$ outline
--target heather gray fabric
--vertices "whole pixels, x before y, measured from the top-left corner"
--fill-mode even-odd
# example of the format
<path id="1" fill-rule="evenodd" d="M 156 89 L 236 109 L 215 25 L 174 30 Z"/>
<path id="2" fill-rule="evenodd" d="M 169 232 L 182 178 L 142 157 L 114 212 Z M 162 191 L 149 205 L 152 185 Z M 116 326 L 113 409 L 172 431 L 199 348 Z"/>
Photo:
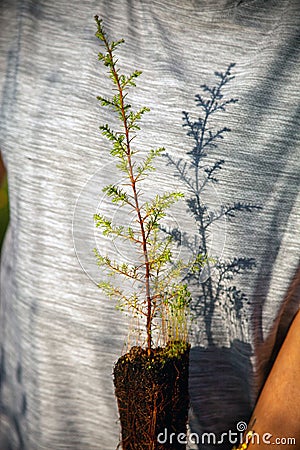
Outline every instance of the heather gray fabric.
<path id="1" fill-rule="evenodd" d="M 94 13 L 103 17 L 109 34 L 114 38 L 125 37 L 126 45 L 121 48 L 119 57 L 127 72 L 137 68 L 144 72 L 131 98 L 136 106 L 148 105 L 152 110 L 144 119 L 140 149 L 163 145 L 174 158 L 185 158 L 194 145 L 182 125 L 182 110 L 198 114 L 194 99 L 202 84 L 215 85 L 215 71 L 225 71 L 230 63 L 237 63 L 231 72 L 236 76 L 223 90 L 227 98 L 239 98 L 213 124 L 218 128 L 227 127 L 231 129 L 217 147 L 209 149 L 206 162 L 212 164 L 219 159 L 225 159 L 216 190 L 208 192 L 205 201 L 212 205 L 246 202 L 263 207 L 250 213 L 242 212 L 231 221 L 223 221 L 213 240 L 217 254 L 224 259 L 238 257 L 255 258 L 257 266 L 229 282 L 247 297 L 239 316 L 226 306 L 226 299 L 215 304 L 212 317 L 213 345 L 208 344 L 202 315 L 195 320 L 191 358 L 191 429 L 198 433 L 235 431 L 238 421 L 247 421 L 257 392 L 254 382 L 256 369 L 254 353 L 261 364 L 270 359 L 279 323 L 283 334 L 300 300 L 293 287 L 288 291 L 297 270 L 299 253 L 299 38 L 299 0 L 176 0 L 60 1 L 6 0 L 0 4 L 0 103 L 1 107 L 0 146 L 8 171 L 11 219 L 2 255 L 0 335 L 1 357 L 0 402 L 0 448 L 35 450 L 113 450 L 118 444 L 119 428 L 111 374 L 113 363 L 122 351 L 127 321 L 103 296 L 95 285 L 98 275 L 92 253 L 95 242 L 92 215 L 101 199 L 101 186 L 118 176 L 107 155 L 109 144 L 100 136 L 99 125 L 112 120 L 108 112 L 100 110 L 95 95 L 106 93 L 107 83 L 97 57 L 98 41 L 95 37 Z M 176 169 L 161 162 L 154 186 L 171 189 L 181 183 L 174 175 Z M 193 220 L 182 203 L 173 214 L 185 230 L 194 233 Z M 98 236 L 97 243 L 104 251 L 107 243 Z M 204 445 L 200 448 L 224 448 Z"/>

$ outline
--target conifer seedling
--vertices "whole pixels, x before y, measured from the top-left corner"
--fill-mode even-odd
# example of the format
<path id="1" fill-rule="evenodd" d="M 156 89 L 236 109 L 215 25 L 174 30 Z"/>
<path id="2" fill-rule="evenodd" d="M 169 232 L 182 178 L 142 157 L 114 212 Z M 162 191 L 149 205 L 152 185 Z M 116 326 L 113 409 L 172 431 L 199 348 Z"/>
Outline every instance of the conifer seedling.
<path id="1" fill-rule="evenodd" d="M 157 438 L 164 430 L 180 435 L 187 432 L 187 424 L 189 403 L 188 384 L 189 363 L 188 318 L 190 295 L 186 284 L 182 282 L 183 263 L 172 255 L 173 238 L 162 231 L 162 223 L 170 207 L 184 196 L 178 191 L 156 193 L 149 199 L 144 183 L 155 169 L 155 162 L 164 152 L 164 148 L 149 149 L 145 156 L 140 151 L 135 139 L 139 134 L 142 118 L 150 109 L 145 107 L 135 110 L 128 101 L 128 92 L 136 87 L 136 81 L 142 72 L 135 70 L 129 75 L 122 74 L 116 54 L 123 40 L 111 41 L 103 28 L 102 20 L 95 16 L 97 27 L 96 35 L 100 41 L 102 50 L 99 54 L 99 59 L 107 69 L 112 95 L 97 97 L 102 106 L 111 109 L 120 125 L 116 131 L 107 123 L 100 127 L 103 135 L 111 144 L 110 153 L 122 178 L 120 183 L 106 185 L 103 190 L 107 200 L 111 201 L 116 219 L 112 220 L 102 209 L 94 215 L 96 227 L 109 239 L 122 241 L 130 255 L 135 254 L 134 259 L 119 261 L 115 255 L 102 254 L 98 249 L 94 250 L 100 269 L 108 275 L 98 285 L 109 298 L 116 300 L 119 309 L 129 312 L 134 318 L 138 318 L 144 331 L 142 341 L 132 347 L 118 359 L 114 367 L 114 383 L 121 424 L 121 443 L 123 450 L 160 450 L 162 447 Z M 125 285 L 126 280 L 130 286 L 129 291 Z M 184 449 L 181 443 L 176 449 Z M 117 217 L 122 210 L 122 219 Z M 173 448 L 163 446 L 165 450 Z"/>
<path id="2" fill-rule="evenodd" d="M 140 124 L 144 114 L 150 111 L 146 106 L 136 110 L 128 102 L 128 91 L 136 86 L 136 80 L 142 73 L 136 69 L 128 76 L 121 72 L 116 54 L 118 48 L 125 40 L 110 41 L 103 27 L 102 20 L 95 16 L 97 27 L 96 35 L 101 42 L 103 51 L 99 52 L 99 59 L 107 68 L 112 90 L 112 96 L 98 96 L 101 105 L 110 109 L 115 113 L 120 125 L 117 131 L 112 129 L 109 124 L 104 124 L 100 128 L 104 137 L 110 141 L 111 145 L 110 153 L 116 162 L 116 166 L 124 181 L 120 184 L 109 184 L 102 190 L 116 207 L 125 208 L 128 213 L 128 223 L 116 224 L 101 211 L 94 216 L 95 224 L 105 236 L 129 242 L 132 246 L 132 252 L 139 252 L 140 260 L 135 264 L 129 264 L 125 261 L 118 261 L 94 249 L 98 264 L 106 271 L 107 279 L 100 281 L 99 286 L 108 297 L 116 300 L 119 308 L 140 317 L 145 323 L 146 346 L 149 352 L 154 344 L 154 327 L 161 342 L 188 340 L 187 319 L 190 296 L 186 285 L 180 281 L 183 264 L 178 260 L 173 262 L 172 253 L 173 239 L 161 231 L 160 226 L 162 219 L 166 216 L 168 208 L 182 198 L 183 194 L 177 191 L 154 195 L 150 200 L 146 201 L 143 189 L 143 182 L 155 169 L 155 160 L 165 152 L 164 148 L 149 149 L 148 154 L 141 155 L 134 141 L 140 129 Z M 132 287 L 130 294 L 120 287 L 120 283 L 114 283 L 115 278 L 130 280 Z"/>

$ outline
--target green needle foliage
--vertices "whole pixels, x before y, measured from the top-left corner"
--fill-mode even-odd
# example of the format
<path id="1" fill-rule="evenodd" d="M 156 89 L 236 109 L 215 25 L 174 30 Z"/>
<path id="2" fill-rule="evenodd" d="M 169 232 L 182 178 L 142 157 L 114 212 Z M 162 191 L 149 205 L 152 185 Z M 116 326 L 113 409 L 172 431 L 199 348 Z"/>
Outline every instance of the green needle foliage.
<path id="1" fill-rule="evenodd" d="M 179 192 L 166 192 L 162 195 L 156 195 L 149 201 L 144 201 L 143 180 L 155 170 L 154 161 L 164 152 L 164 148 L 150 149 L 145 157 L 140 156 L 139 152 L 132 144 L 140 129 L 140 121 L 149 108 L 145 107 L 135 111 L 127 101 L 128 90 L 136 86 L 136 79 L 142 74 L 138 70 L 129 75 L 121 74 L 115 52 L 125 40 L 110 41 L 102 25 L 102 20 L 95 16 L 97 27 L 96 35 L 100 40 L 103 51 L 99 53 L 99 59 L 108 69 L 108 76 L 112 83 L 112 97 L 97 96 L 101 105 L 111 109 L 119 119 L 121 130 L 115 131 L 107 124 L 100 127 L 103 136 L 111 142 L 111 155 L 115 158 L 117 167 L 125 180 L 121 186 L 112 184 L 106 186 L 103 191 L 113 204 L 127 208 L 128 212 L 128 225 L 116 224 L 102 213 L 94 216 L 96 227 L 100 228 L 103 234 L 113 239 L 120 239 L 128 241 L 132 244 L 133 253 L 137 251 L 140 257 L 139 263 L 135 265 L 112 260 L 109 256 L 101 254 L 95 249 L 98 265 L 106 270 L 108 281 L 103 281 L 98 285 L 109 297 L 117 300 L 118 309 L 127 311 L 144 320 L 147 339 L 147 347 L 149 352 L 153 345 L 153 334 L 154 328 L 163 343 L 170 341 L 187 340 L 187 323 L 190 295 L 186 285 L 179 282 L 183 266 L 181 262 L 172 260 L 173 239 L 161 232 L 160 225 L 161 221 L 166 215 L 168 209 L 184 195 Z M 116 281 L 116 277 L 129 280 L 132 288 L 129 295 Z"/>

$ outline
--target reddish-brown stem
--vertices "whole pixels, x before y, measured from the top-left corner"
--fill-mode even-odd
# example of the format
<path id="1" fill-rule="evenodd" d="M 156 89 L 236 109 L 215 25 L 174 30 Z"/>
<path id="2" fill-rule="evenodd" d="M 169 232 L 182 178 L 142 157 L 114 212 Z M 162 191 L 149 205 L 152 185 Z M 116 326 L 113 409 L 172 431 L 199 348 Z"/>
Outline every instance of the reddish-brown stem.
<path id="1" fill-rule="evenodd" d="M 122 116 L 125 134 L 126 144 L 126 152 L 128 163 L 130 181 L 133 193 L 135 208 L 141 232 L 142 240 L 141 244 L 144 258 L 145 268 L 145 288 L 147 307 L 147 321 L 146 325 L 147 339 L 147 348 L 150 355 L 152 343 L 151 333 L 152 329 L 152 305 L 150 287 L 150 265 L 147 246 L 147 238 L 144 226 L 144 222 L 142 216 L 136 186 L 136 180 L 134 176 L 132 160 L 131 159 L 131 141 L 127 118 L 124 103 L 124 95 L 114 61 L 112 51 L 105 36 L 104 37 L 104 43 L 111 60 L 111 67 L 112 73 L 117 85 L 120 99 L 120 109 Z"/>

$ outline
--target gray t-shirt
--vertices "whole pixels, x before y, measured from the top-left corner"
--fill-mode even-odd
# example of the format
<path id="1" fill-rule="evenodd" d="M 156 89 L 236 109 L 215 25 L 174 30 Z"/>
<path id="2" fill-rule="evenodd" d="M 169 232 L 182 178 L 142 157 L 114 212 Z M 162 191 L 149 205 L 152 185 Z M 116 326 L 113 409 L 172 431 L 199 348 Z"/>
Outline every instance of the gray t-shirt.
<path id="1" fill-rule="evenodd" d="M 103 17 L 107 31 L 113 39 L 125 38 L 126 43 L 120 48 L 119 59 L 126 73 L 138 69 L 144 71 L 131 95 L 132 104 L 152 108 L 143 120 L 140 150 L 165 146 L 173 165 L 163 158 L 152 182 L 145 186 L 147 191 L 182 189 L 189 193 L 188 180 L 193 175 L 196 147 L 203 150 L 200 166 L 202 176 L 218 178 L 218 182 L 209 181 L 201 194 L 207 226 L 204 236 L 189 204 L 183 202 L 172 211 L 171 229 L 178 227 L 190 245 L 185 247 L 183 254 L 201 247 L 204 237 L 210 253 L 219 263 L 209 283 L 204 273 L 201 279 L 191 279 L 193 324 L 190 374 L 191 414 L 190 428 L 201 438 L 203 433 L 236 431 L 239 422 L 248 420 L 263 377 L 265 364 L 271 357 L 277 337 L 279 342 L 300 302 L 296 292 L 299 251 L 299 27 L 300 9 L 298 0 L 177 0 L 59 1 L 3 0 L 0 6 L 0 146 L 8 171 L 10 207 L 10 224 L 2 253 L 0 335 L 1 358 L 0 399 L 0 449 L 53 450 L 113 450 L 118 444 L 119 426 L 111 373 L 114 362 L 122 352 L 128 321 L 95 285 L 101 278 L 92 251 L 96 244 L 104 251 L 109 244 L 93 227 L 93 214 L 99 206 L 109 208 L 101 193 L 101 186 L 120 179 L 109 156 L 109 144 L 100 134 L 99 125 L 115 122 L 110 113 L 99 108 L 96 95 L 106 95 L 108 83 L 97 57 L 99 47 L 93 15 Z M 206 140 L 220 132 L 205 149 L 195 134 L 196 127 L 201 130 L 206 102 L 215 94 L 207 89 L 218 85 L 230 64 L 235 64 L 221 90 L 220 102 L 238 98 L 208 118 Z M 189 176 L 178 175 L 186 160 Z M 198 448 L 229 448 L 212 443 Z M 115 251 L 122 255 L 122 247 L 116 247 Z"/>

